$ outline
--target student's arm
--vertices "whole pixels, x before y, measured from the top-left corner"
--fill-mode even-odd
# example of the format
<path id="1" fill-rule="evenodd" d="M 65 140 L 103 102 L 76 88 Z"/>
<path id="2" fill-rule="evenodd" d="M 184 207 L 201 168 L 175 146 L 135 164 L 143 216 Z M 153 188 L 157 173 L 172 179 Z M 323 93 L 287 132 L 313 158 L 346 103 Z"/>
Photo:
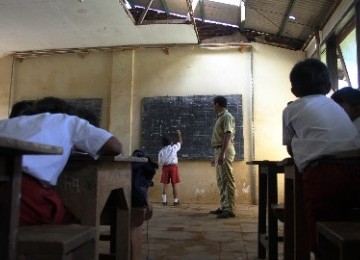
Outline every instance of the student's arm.
<path id="1" fill-rule="evenodd" d="M 230 141 L 232 137 L 232 133 L 230 132 L 226 132 L 224 137 L 222 146 L 221 151 L 219 155 L 218 161 L 218 165 L 219 163 L 220 165 L 224 163 L 225 157 L 226 152 L 229 146 Z"/>
<path id="2" fill-rule="evenodd" d="M 108 139 L 108 140 L 100 149 L 98 152 L 99 155 L 105 155 L 114 156 L 122 153 L 122 146 L 121 142 L 115 137 L 113 136 Z"/>
<path id="3" fill-rule="evenodd" d="M 177 143 L 178 141 L 181 145 L 183 140 L 182 139 L 182 135 L 180 130 L 176 130 L 177 138 Z"/>

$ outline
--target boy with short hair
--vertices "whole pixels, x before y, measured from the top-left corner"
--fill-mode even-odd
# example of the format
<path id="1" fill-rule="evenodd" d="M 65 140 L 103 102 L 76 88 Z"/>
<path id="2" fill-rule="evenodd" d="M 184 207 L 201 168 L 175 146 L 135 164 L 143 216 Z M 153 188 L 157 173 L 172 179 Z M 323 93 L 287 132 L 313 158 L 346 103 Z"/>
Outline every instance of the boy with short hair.
<path id="1" fill-rule="evenodd" d="M 162 142 L 163 148 L 159 151 L 158 156 L 158 161 L 162 168 L 161 181 L 159 181 L 163 184 L 162 195 L 162 205 L 167 207 L 167 198 L 166 194 L 168 185 L 171 182 L 173 190 L 174 202 L 173 206 L 180 206 L 180 202 L 178 198 L 178 184 L 180 181 L 178 169 L 178 158 L 177 153 L 181 148 L 182 143 L 182 139 L 181 130 L 176 131 L 177 138 L 175 143 L 172 143 L 169 138 L 165 137 L 162 138 Z"/>
<path id="2" fill-rule="evenodd" d="M 338 104 L 343 107 L 343 108 L 349 116 L 360 133 L 360 91 L 351 87 L 345 87 L 337 91 L 330 97 Z"/>
<path id="3" fill-rule="evenodd" d="M 296 64 L 290 73 L 291 91 L 298 99 L 289 104 L 283 111 L 283 144 L 287 146 L 289 154 L 293 156 L 296 165 L 302 176 L 305 210 L 310 250 L 317 254 L 316 245 L 316 221 L 334 221 L 344 219 L 354 205 L 360 208 L 360 195 L 359 191 L 360 183 L 360 167 L 348 165 L 344 163 L 331 163 L 323 162 L 318 159 L 345 151 L 360 149 L 360 139 L 357 129 L 343 109 L 331 99 L 325 96 L 330 90 L 331 84 L 327 66 L 317 59 L 307 59 Z"/>

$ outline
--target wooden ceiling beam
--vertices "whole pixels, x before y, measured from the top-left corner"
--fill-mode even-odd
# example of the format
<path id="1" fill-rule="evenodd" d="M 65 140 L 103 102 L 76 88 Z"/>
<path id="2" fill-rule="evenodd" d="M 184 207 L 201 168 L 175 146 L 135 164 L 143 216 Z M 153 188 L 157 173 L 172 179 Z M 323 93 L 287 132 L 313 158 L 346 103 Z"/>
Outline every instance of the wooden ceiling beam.
<path id="1" fill-rule="evenodd" d="M 278 36 L 282 36 L 282 35 L 284 31 L 290 15 L 295 5 L 296 1 L 297 0 L 290 0 L 288 4 L 287 9 L 282 19 L 282 22 L 280 26 L 279 30 L 277 34 Z"/>
<path id="2" fill-rule="evenodd" d="M 148 4 L 147 5 L 141 14 L 137 23 L 138 24 L 142 24 L 143 21 L 147 13 L 148 12 L 151 5 L 153 1 L 154 0 L 149 0 Z"/>
<path id="3" fill-rule="evenodd" d="M 160 2 L 167 16 L 171 15 L 170 14 L 170 13 L 166 0 L 160 0 Z"/>

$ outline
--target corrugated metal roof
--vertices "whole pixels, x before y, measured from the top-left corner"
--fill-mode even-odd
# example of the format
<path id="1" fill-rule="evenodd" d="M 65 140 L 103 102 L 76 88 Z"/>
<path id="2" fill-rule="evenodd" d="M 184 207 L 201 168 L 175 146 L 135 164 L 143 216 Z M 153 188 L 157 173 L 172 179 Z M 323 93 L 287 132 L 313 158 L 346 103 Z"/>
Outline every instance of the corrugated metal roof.
<path id="1" fill-rule="evenodd" d="M 200 42 L 205 39 L 219 36 L 219 31 L 222 26 L 225 35 L 234 29 L 225 28 L 232 26 L 239 29 L 236 30 L 246 36 L 251 40 L 265 35 L 275 44 L 292 49 L 299 49 L 301 45 L 305 43 L 313 33 L 322 27 L 341 0 L 244 0 L 246 11 L 246 21 L 241 25 L 240 18 L 240 7 L 215 2 L 208 0 L 200 0 L 194 12 L 199 35 Z M 175 14 L 186 17 L 189 10 L 188 4 L 191 0 L 128 0 L 135 10 L 145 8 L 149 5 L 150 10 L 144 18 L 144 21 L 149 20 L 154 20 L 154 9 L 164 13 L 163 19 L 173 19 Z M 215 31 L 214 26 L 209 27 L 205 25 L 214 22 L 220 23 Z M 295 21 L 289 18 L 290 15 L 295 17 Z"/>

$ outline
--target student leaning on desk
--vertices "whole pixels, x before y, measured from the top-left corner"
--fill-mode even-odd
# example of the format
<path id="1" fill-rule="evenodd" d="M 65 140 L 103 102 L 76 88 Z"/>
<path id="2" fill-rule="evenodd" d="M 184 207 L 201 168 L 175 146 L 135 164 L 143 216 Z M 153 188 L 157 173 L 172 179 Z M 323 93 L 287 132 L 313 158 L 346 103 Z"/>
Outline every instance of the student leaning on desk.
<path id="1" fill-rule="evenodd" d="M 342 107 L 325 95 L 330 91 L 331 84 L 329 72 L 325 64 L 315 59 L 307 59 L 295 65 L 290 74 L 291 91 L 298 99 L 287 105 L 283 112 L 283 144 L 287 146 L 289 154 L 293 156 L 296 165 L 302 177 L 303 185 L 304 203 L 309 244 L 311 251 L 315 252 L 318 260 L 323 258 L 317 254 L 316 235 L 316 221 L 332 221 L 345 220 L 353 207 L 360 207 L 360 164 L 351 164 L 344 162 L 336 162 L 329 160 L 325 161 L 321 159 L 343 152 L 360 149 L 360 137 L 356 128 Z"/>
<path id="2" fill-rule="evenodd" d="M 59 176 L 63 170 L 74 147 L 89 154 L 95 159 L 102 155 L 119 155 L 122 151 L 122 145 L 119 140 L 106 130 L 94 126 L 87 121 L 71 114 L 75 113 L 74 109 L 65 101 L 61 99 L 53 97 L 47 97 L 34 102 L 20 102 L 14 105 L 10 118 L 5 120 L 0 120 L 0 131 L 2 136 L 27 141 L 63 147 L 63 155 L 38 155 L 34 156 L 28 155 L 23 156 L 22 168 L 23 172 L 22 185 L 22 192 L 20 212 L 20 225 L 39 224 L 65 224 L 73 222 L 77 222 L 73 215 L 65 206 L 57 193 L 55 188 Z"/>

